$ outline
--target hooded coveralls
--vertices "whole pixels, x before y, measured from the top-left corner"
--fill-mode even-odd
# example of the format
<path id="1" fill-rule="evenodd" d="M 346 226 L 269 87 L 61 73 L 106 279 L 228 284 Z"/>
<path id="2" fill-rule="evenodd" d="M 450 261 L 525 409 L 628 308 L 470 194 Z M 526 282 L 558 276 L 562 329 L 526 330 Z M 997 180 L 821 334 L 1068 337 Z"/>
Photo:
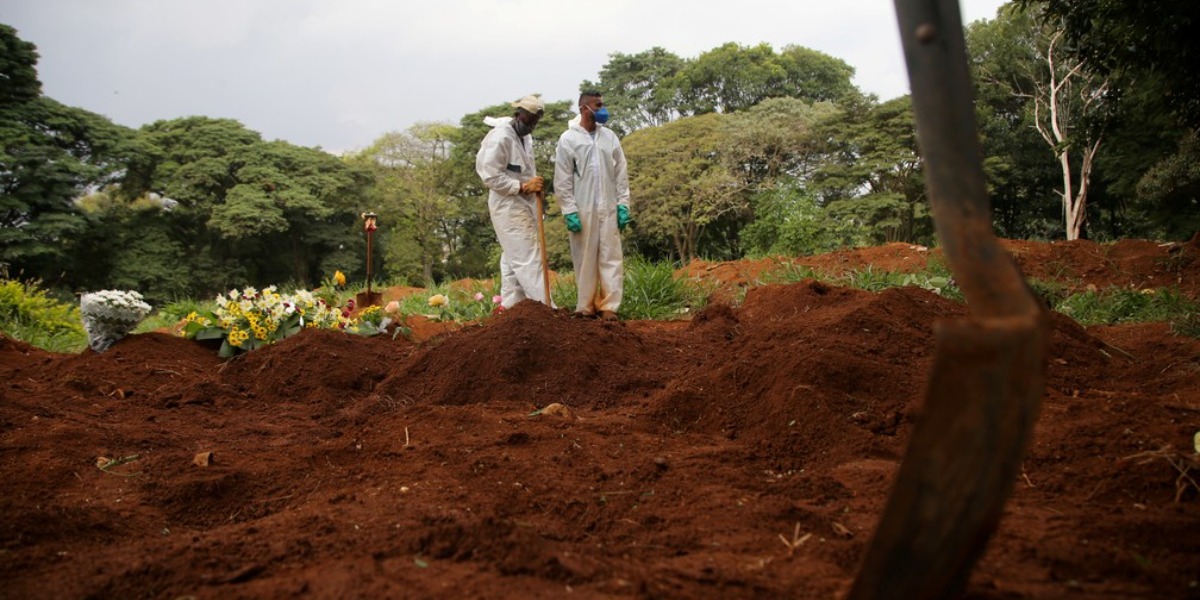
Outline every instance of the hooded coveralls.
<path id="1" fill-rule="evenodd" d="M 580 116 L 576 116 L 559 139 L 556 151 L 554 187 L 563 214 L 577 212 L 582 226 L 580 232 L 569 234 L 572 260 L 578 287 L 577 312 L 590 316 L 602 311 L 617 312 L 622 301 L 624 279 L 622 250 L 617 218 L 617 205 L 629 206 L 630 195 L 626 160 L 619 139 L 610 129 L 597 125 L 595 132 L 589 132 L 580 125 Z"/>
<path id="2" fill-rule="evenodd" d="M 476 158 L 476 170 L 484 185 L 490 190 L 488 201 L 489 213 L 502 250 L 500 261 L 501 277 L 501 305 L 506 309 L 527 298 L 549 304 L 545 298 L 538 235 L 536 201 L 532 194 L 523 196 L 520 192 L 520 185 L 536 176 L 531 135 L 519 137 L 511 124 L 512 117 L 493 118 L 488 117 L 483 120 L 493 128 L 484 138 Z"/>

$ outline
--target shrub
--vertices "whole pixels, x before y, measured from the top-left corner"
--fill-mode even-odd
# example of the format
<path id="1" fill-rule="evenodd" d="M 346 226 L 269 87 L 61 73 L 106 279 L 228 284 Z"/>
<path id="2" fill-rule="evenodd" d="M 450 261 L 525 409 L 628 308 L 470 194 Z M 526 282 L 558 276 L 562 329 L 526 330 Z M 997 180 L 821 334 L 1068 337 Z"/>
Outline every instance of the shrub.
<path id="1" fill-rule="evenodd" d="M 626 319 L 668 319 L 677 317 L 693 308 L 703 307 L 705 292 L 692 284 L 684 277 L 676 276 L 673 267 L 670 263 L 654 263 L 638 258 L 625 261 L 625 284 L 623 300 L 619 312 Z"/>
<path id="2" fill-rule="evenodd" d="M 77 352 L 87 344 L 79 309 L 74 305 L 61 302 L 47 295 L 37 281 L 24 282 L 8 279 L 0 279 L 0 330 L 11 337 L 43 349 L 56 352 Z"/>
<path id="3" fill-rule="evenodd" d="M 1120 288 L 1100 291 L 1089 291 L 1068 296 L 1055 307 L 1057 311 L 1069 316 L 1084 325 L 1112 324 L 1161 321 L 1180 323 L 1186 331 L 1188 321 L 1200 307 L 1176 291 L 1164 288 L 1136 290 Z"/>

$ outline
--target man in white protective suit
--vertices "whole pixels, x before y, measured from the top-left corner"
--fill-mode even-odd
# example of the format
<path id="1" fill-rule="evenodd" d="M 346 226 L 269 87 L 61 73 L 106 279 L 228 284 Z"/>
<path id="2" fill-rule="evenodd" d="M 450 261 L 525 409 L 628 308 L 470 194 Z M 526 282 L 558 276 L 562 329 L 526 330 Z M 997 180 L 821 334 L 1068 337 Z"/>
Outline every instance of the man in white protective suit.
<path id="1" fill-rule="evenodd" d="M 556 152 L 554 188 L 568 228 L 572 260 L 578 288 L 577 313 L 586 316 L 597 316 L 606 320 L 615 320 L 623 297 L 624 269 L 620 234 L 630 221 L 629 206 L 630 196 L 626 158 L 617 135 L 603 125 L 609 117 L 600 92 L 586 91 L 579 96 L 580 114 L 573 119 L 558 141 Z"/>
<path id="2" fill-rule="evenodd" d="M 543 190 L 543 177 L 538 176 L 534 159 L 531 134 L 544 113 L 544 103 L 537 95 L 529 95 L 513 103 L 514 116 L 499 118 L 487 117 L 483 120 L 493 128 L 484 138 L 476 157 L 476 172 L 489 190 L 488 204 L 491 221 L 502 249 L 500 261 L 501 283 L 501 306 L 506 309 L 526 298 L 552 305 L 552 301 L 545 297 L 544 276 L 541 261 L 537 220 L 543 217 L 537 210 L 536 194 Z"/>

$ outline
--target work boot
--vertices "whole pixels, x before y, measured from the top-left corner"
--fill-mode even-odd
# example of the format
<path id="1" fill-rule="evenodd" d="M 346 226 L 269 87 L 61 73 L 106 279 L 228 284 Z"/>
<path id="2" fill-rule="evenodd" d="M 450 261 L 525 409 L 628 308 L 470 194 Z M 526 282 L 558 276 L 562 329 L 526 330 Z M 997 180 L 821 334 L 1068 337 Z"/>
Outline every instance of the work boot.
<path id="1" fill-rule="evenodd" d="M 606 321 L 617 321 L 618 317 L 616 313 L 611 311 L 602 311 L 598 314 L 600 319 Z"/>

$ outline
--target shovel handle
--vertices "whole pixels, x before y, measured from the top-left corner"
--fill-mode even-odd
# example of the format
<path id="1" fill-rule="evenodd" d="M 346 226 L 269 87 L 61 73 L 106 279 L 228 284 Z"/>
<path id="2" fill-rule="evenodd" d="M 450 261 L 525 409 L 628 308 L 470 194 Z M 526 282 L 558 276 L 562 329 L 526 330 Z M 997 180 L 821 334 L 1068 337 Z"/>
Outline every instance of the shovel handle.
<path id="1" fill-rule="evenodd" d="M 972 318 L 935 324 L 936 352 L 926 400 L 885 507 L 850 592 L 851 600 L 953 598 L 959 595 L 999 521 L 1035 425 L 1044 388 L 1047 319 L 1014 263 L 993 235 L 960 16 L 957 0 L 895 0 L 929 195 L 941 248 L 966 298 Z"/>
<path id="2" fill-rule="evenodd" d="M 547 306 L 552 306 L 550 291 L 548 261 L 548 253 L 546 245 L 545 229 L 544 224 L 544 192 L 539 190 L 536 194 L 536 205 L 541 263 L 543 277 L 544 301 Z"/>

